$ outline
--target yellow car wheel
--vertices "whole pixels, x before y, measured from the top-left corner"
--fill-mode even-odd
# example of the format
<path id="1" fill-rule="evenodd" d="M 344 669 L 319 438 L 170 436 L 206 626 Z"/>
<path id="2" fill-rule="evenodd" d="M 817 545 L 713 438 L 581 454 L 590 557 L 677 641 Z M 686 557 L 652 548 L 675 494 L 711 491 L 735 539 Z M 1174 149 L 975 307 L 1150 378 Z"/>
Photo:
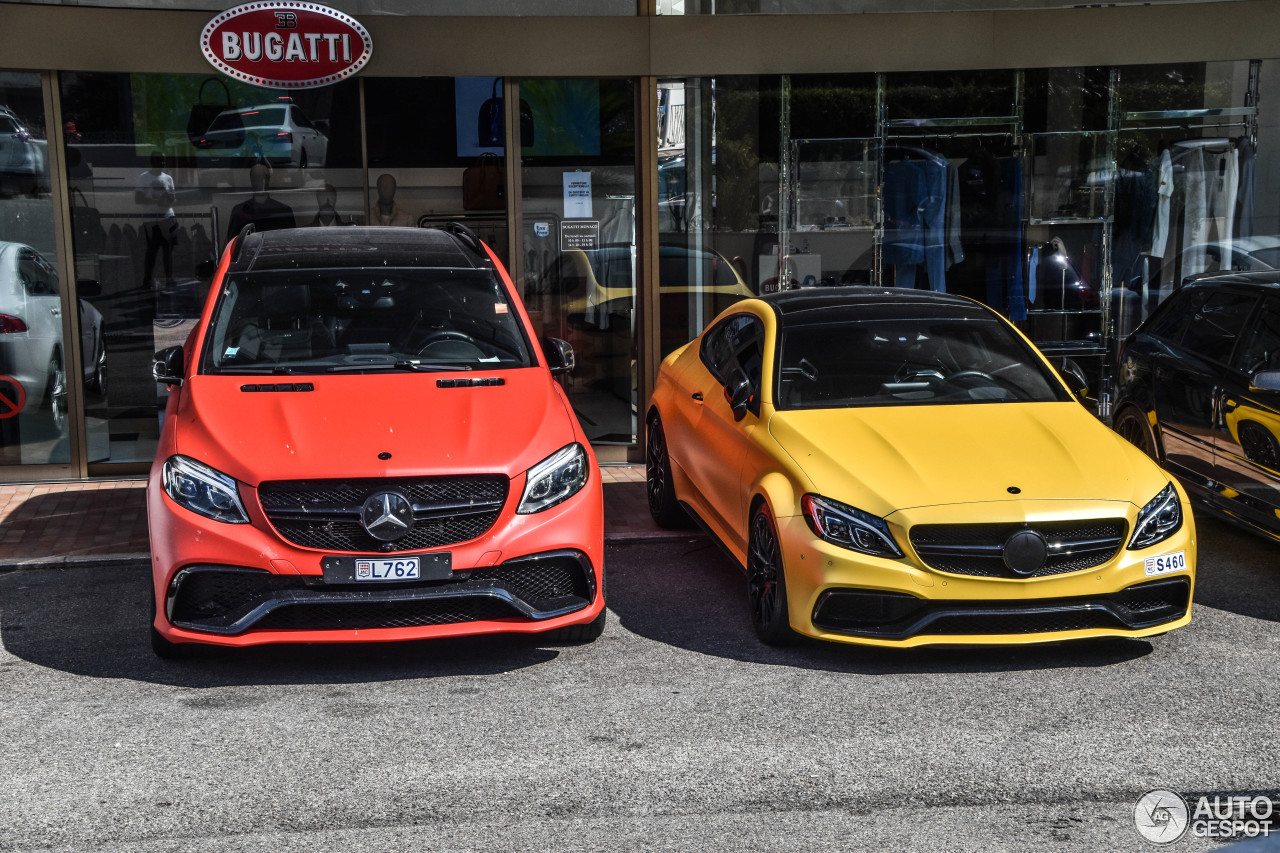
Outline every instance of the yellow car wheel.
<path id="1" fill-rule="evenodd" d="M 789 623 L 785 575 L 780 545 L 775 524 L 767 504 L 761 503 L 752 514 L 748 547 L 747 574 L 747 588 L 752 624 L 760 640 L 769 645 L 784 645 L 794 640 L 796 636 Z"/>
<path id="2" fill-rule="evenodd" d="M 646 479 L 648 506 L 655 523 L 664 528 L 678 528 L 686 526 L 689 519 L 677 500 L 674 492 L 670 459 L 660 418 L 655 414 L 648 422 L 646 462 Z"/>

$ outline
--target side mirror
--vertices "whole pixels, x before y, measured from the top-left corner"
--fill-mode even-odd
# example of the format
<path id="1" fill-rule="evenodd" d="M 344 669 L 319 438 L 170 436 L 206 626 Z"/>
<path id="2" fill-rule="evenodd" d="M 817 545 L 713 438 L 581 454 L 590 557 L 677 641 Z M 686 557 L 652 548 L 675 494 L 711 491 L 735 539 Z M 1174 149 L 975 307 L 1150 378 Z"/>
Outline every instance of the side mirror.
<path id="1" fill-rule="evenodd" d="M 1254 374 L 1250 381 L 1251 388 L 1259 390 L 1272 391 L 1280 391 L 1280 370 L 1264 370 Z"/>
<path id="2" fill-rule="evenodd" d="M 571 344 L 561 339 L 548 337 L 543 339 L 543 350 L 551 372 L 554 375 L 572 373 L 576 366 L 576 359 Z"/>
<path id="3" fill-rule="evenodd" d="M 733 414 L 735 421 L 741 421 L 745 416 L 748 410 L 748 405 L 751 399 L 751 389 L 749 379 L 740 371 L 735 371 L 729 378 L 728 384 L 724 386 L 724 396 Z"/>
<path id="4" fill-rule="evenodd" d="M 1069 359 L 1063 359 L 1056 366 L 1060 376 L 1073 394 L 1082 401 L 1087 396 L 1089 383 L 1083 372 L 1075 362 Z"/>
<path id="5" fill-rule="evenodd" d="M 153 357 L 152 374 L 155 381 L 168 385 L 182 386 L 183 382 L 184 364 L 184 355 L 182 346 L 174 346 L 156 352 Z"/>

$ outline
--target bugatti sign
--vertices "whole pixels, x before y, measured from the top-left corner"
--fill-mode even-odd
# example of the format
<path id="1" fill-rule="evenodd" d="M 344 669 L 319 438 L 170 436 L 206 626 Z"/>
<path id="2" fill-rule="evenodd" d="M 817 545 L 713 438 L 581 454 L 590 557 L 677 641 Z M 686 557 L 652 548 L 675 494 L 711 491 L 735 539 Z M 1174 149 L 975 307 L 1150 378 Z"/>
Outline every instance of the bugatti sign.
<path id="1" fill-rule="evenodd" d="M 332 84 L 355 74 L 370 60 L 373 42 L 366 29 L 352 17 L 326 6 L 299 0 L 276 0 L 272 2 L 252 2 L 232 8 L 218 15 L 207 24 L 201 34 L 201 47 L 205 56 L 219 71 L 233 78 L 259 86 L 274 88 L 308 88 Z"/>

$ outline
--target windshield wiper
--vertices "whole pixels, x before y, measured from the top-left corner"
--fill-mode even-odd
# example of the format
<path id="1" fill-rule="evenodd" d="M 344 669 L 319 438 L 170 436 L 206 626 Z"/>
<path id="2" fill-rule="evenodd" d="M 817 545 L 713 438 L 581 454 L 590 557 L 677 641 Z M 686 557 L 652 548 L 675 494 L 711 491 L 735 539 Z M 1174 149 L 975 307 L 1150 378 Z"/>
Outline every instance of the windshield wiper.
<path id="1" fill-rule="evenodd" d="M 324 372 L 332 373 L 355 372 L 370 370 L 404 370 L 419 372 L 468 371 L 474 369 L 469 365 L 450 363 L 437 363 L 427 364 L 406 360 L 402 360 L 394 362 L 375 362 L 359 364 L 330 365 L 324 368 Z"/>
<path id="2" fill-rule="evenodd" d="M 218 369 L 219 375 L 265 374 L 288 375 L 308 372 L 295 367 L 278 365 L 271 366 L 247 366 L 223 367 Z"/>

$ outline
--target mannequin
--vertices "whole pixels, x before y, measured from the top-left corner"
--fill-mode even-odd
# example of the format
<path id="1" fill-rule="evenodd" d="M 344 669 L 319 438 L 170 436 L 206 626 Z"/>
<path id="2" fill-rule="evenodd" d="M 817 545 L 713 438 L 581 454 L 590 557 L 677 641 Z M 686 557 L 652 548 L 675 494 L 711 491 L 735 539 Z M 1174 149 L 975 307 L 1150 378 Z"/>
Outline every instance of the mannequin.
<path id="1" fill-rule="evenodd" d="M 336 189 L 326 182 L 321 188 L 316 191 L 317 207 L 317 213 L 308 224 L 308 227 L 344 226 L 354 224 L 349 217 L 344 217 L 336 211 L 336 202 L 337 196 Z"/>
<path id="2" fill-rule="evenodd" d="M 376 180 L 377 200 L 372 207 L 369 221 L 371 225 L 394 226 L 414 226 L 413 217 L 397 205 L 394 198 L 397 187 L 396 181 L 392 175 L 384 173 Z"/>
<path id="3" fill-rule="evenodd" d="M 252 223 L 258 231 L 274 230 L 295 227 L 296 223 L 293 211 L 289 206 L 270 197 L 269 192 L 269 183 L 272 172 L 271 167 L 263 162 L 250 167 L 250 181 L 253 192 L 252 196 L 234 207 L 229 218 L 227 236 L 228 241 L 237 236 L 246 225 Z"/>

